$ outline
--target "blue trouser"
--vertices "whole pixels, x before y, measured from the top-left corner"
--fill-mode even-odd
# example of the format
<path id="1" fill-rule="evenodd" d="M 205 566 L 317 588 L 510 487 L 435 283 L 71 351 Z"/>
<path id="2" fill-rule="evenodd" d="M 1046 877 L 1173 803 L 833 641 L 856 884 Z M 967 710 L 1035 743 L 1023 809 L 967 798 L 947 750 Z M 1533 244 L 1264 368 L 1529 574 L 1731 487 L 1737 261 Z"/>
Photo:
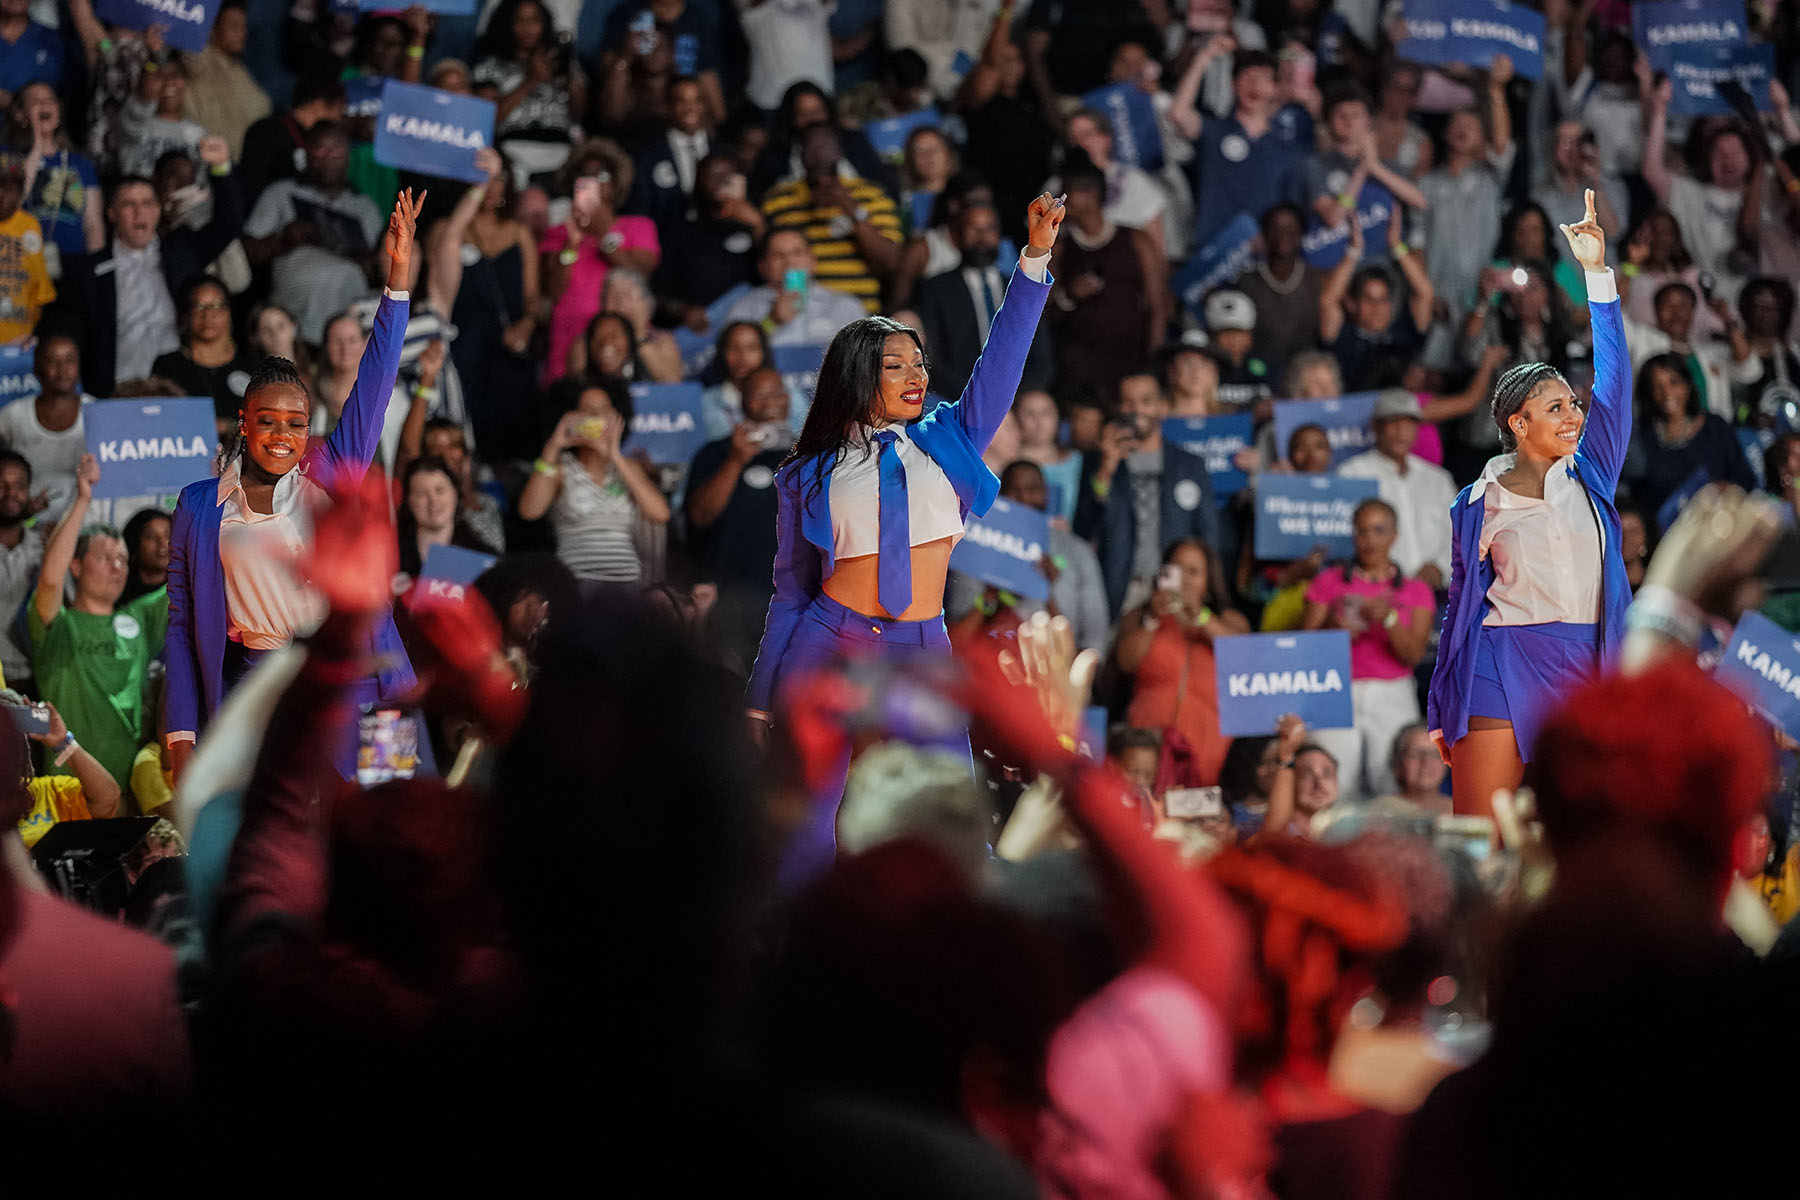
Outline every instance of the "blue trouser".
<path id="1" fill-rule="evenodd" d="M 950 641 L 942 614 L 918 621 L 898 621 L 858 613 L 821 592 L 804 612 L 781 659 L 776 681 L 777 695 L 783 683 L 834 665 L 842 660 L 875 657 L 897 664 L 926 661 L 950 654 Z M 828 867 L 835 854 L 835 819 L 850 764 L 848 748 L 814 796 L 808 823 L 792 835 L 779 868 L 779 881 L 784 890 L 796 888 Z M 971 757 L 966 728 L 941 746 L 950 752 Z"/>

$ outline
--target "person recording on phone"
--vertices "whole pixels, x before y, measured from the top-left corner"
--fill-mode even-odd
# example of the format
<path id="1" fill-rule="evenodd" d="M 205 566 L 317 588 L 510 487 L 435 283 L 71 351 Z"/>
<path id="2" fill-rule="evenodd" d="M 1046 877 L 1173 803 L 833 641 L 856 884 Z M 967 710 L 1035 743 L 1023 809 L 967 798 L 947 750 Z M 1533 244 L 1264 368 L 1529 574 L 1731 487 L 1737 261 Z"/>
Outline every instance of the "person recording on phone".
<path id="1" fill-rule="evenodd" d="M 842 328 L 866 315 L 862 304 L 847 294 L 819 285 L 813 276 L 818 262 L 804 233 L 796 229 L 774 229 L 765 237 L 758 264 L 765 285 L 750 289 L 732 305 L 724 316 L 724 325 L 742 321 L 761 326 L 771 346 L 827 345 Z"/>
<path id="2" fill-rule="evenodd" d="M 988 511 L 1000 485 L 981 458 L 1011 408 L 1026 356 L 1050 289 L 1049 260 L 1065 210 L 1046 192 L 1033 201 L 1028 212 L 1029 239 L 1006 299 L 995 315 L 981 361 L 958 400 L 926 410 L 930 379 L 918 331 L 884 317 L 864 317 L 840 330 L 826 352 L 807 422 L 779 475 L 775 592 L 746 696 L 754 732 L 765 735 L 779 687 L 848 654 L 870 656 L 896 664 L 944 656 L 950 649 L 942 608 L 951 550 L 964 533 L 967 518 Z M 844 775 L 820 789 L 835 805 Z"/>
<path id="3" fill-rule="evenodd" d="M 1157 376 L 1147 371 L 1128 375 L 1120 383 L 1117 416 L 1102 428 L 1099 449 L 1087 457 L 1073 525 L 1075 533 L 1095 543 L 1112 615 L 1139 605 L 1149 597 L 1166 549 L 1184 538 L 1196 538 L 1219 553 L 1223 531 L 1204 460 L 1163 440 L 1162 422 L 1169 414 L 1169 403 Z"/>
<path id="4" fill-rule="evenodd" d="M 351 390 L 333 432 L 323 440 L 309 441 L 310 401 L 302 378 L 291 361 L 273 357 L 263 359 L 245 389 L 238 435 L 221 454 L 221 474 L 183 488 L 175 511 L 168 579 L 169 625 L 167 644 L 166 725 L 175 778 L 180 778 L 197 739 L 229 691 L 263 656 L 313 629 L 321 616 L 316 595 L 298 576 L 299 557 L 310 539 L 313 509 L 323 501 L 322 483 L 344 473 L 358 478 L 368 470 L 378 447 L 399 366 L 410 303 L 407 287 L 417 217 L 425 197 L 407 189 L 397 200 L 386 231 L 387 284 Z M 390 616 L 380 623 L 368 649 L 376 668 L 356 686 L 361 702 L 395 698 L 413 689 L 414 676 Z M 343 747 L 347 767 L 355 749 L 353 741 Z"/>
<path id="5" fill-rule="evenodd" d="M 1452 768 L 1454 807 L 1461 814 L 1488 815 L 1495 791 L 1518 787 L 1548 715 L 1581 681 L 1593 678 L 1618 651 L 1632 599 L 1621 549 L 1621 524 L 1614 500 L 1632 431 L 1630 368 L 1616 283 L 1605 263 L 1605 235 L 1595 216 L 1591 190 L 1583 222 L 1561 228 L 1585 273 L 1595 350 L 1592 420 L 1561 373 L 1543 361 L 1512 366 L 1496 383 L 1490 409 L 1506 453 L 1491 460 L 1480 478 L 1459 494 L 1453 512 L 1453 562 L 1448 601 L 1426 710 L 1431 736 Z M 1653 611 L 1658 599 L 1640 594 L 1640 601 Z"/>
<path id="6" fill-rule="evenodd" d="M 122 791 L 118 782 L 78 741 L 52 703 L 33 703 L 14 690 L 0 690 L 0 713 L 15 732 L 45 747 L 46 766 L 58 773 L 31 774 L 25 785 L 32 806 L 17 826 L 27 848 L 31 848 L 57 822 L 72 820 L 107 819 L 120 815 Z M 21 750 L 21 758 L 28 768 L 32 758 Z M 7 736 L 7 729 L 0 725 L 0 736 Z"/>

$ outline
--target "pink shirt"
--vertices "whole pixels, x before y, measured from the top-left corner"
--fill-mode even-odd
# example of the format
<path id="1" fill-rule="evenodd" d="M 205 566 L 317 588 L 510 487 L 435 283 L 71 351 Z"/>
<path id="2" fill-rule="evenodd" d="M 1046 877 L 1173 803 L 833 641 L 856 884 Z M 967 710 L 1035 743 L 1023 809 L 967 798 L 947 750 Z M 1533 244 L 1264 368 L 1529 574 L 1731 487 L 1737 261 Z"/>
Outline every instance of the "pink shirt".
<path id="1" fill-rule="evenodd" d="M 568 285 L 554 306 L 550 324 L 548 357 L 544 373 L 544 383 L 552 383 L 566 373 L 568 352 L 584 335 L 588 324 L 601 310 L 602 289 L 610 267 L 600 251 L 599 238 L 583 237 L 577 251 L 578 258 L 571 268 Z M 620 250 L 649 250 L 660 257 L 660 246 L 655 226 L 649 218 L 638 216 L 620 216 L 615 219 L 610 231 L 619 233 L 621 240 Z M 558 225 L 547 232 L 539 247 L 541 255 L 559 254 L 568 245 L 569 235 L 566 225 Z"/>
<path id="2" fill-rule="evenodd" d="M 1437 426 L 1430 422 L 1421 422 L 1412 453 L 1420 458 L 1437 466 L 1443 466 L 1443 441 Z M 1430 403 L 1434 397 L 1428 394 L 1419 393 L 1418 398 L 1422 407 Z"/>
<path id="3" fill-rule="evenodd" d="M 1409 675 L 1412 670 L 1394 655 L 1387 629 L 1379 623 L 1360 622 L 1356 609 L 1362 597 L 1385 597 L 1409 629 L 1418 609 L 1428 610 L 1424 619 L 1428 621 L 1435 602 L 1430 590 L 1417 579 L 1406 579 L 1397 586 L 1356 578 L 1346 581 L 1343 566 L 1333 565 L 1320 572 L 1308 586 L 1306 602 L 1325 605 L 1339 619 L 1337 624 L 1351 631 L 1351 663 L 1353 679 L 1396 679 Z M 1353 598 L 1347 606 L 1346 597 Z"/>

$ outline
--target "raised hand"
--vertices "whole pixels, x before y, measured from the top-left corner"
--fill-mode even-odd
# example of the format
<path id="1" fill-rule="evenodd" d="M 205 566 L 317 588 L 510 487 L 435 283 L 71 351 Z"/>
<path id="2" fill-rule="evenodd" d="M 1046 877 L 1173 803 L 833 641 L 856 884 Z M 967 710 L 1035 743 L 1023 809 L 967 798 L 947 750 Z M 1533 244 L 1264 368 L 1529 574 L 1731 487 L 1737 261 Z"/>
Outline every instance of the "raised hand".
<path id="1" fill-rule="evenodd" d="M 1055 243 L 1058 231 L 1066 213 L 1064 202 L 1067 197 L 1053 198 L 1046 191 L 1031 202 L 1028 212 L 1028 241 L 1031 248 L 1045 253 L 1049 252 Z"/>
<path id="2" fill-rule="evenodd" d="M 385 237 L 385 248 L 390 260 L 387 285 L 390 289 L 404 290 L 409 286 L 410 264 L 418 218 L 427 193 L 422 191 L 415 199 L 410 188 L 399 193 Z"/>
<path id="3" fill-rule="evenodd" d="M 484 173 L 486 179 L 490 181 L 499 175 L 504 168 L 504 160 L 499 152 L 491 147 L 484 147 L 476 151 L 474 158 L 474 164 L 478 170 Z"/>
<path id="4" fill-rule="evenodd" d="M 230 149 L 225 139 L 216 135 L 210 135 L 201 139 L 196 149 L 202 162 L 210 168 L 218 168 L 228 166 L 230 162 Z"/>
<path id="5" fill-rule="evenodd" d="M 100 478 L 100 470 L 96 457 L 91 454 L 84 454 L 80 459 L 76 472 L 77 491 L 80 499 L 85 502 L 92 499 L 93 488 Z"/>
<path id="6" fill-rule="evenodd" d="M 1574 256 L 1587 272 L 1600 272 L 1605 270 L 1605 235 L 1598 222 L 1595 210 L 1595 192 L 1590 188 L 1585 190 L 1585 214 L 1583 220 L 1574 225 L 1563 224 L 1559 227 L 1567 239 Z"/>

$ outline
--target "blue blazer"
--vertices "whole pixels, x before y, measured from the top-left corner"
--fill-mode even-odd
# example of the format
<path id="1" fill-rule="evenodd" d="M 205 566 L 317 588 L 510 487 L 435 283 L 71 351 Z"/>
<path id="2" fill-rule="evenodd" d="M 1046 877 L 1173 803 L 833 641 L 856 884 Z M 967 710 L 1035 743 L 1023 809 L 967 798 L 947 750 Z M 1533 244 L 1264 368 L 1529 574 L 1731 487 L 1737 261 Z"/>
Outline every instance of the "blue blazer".
<path id="1" fill-rule="evenodd" d="M 958 401 L 941 403 L 910 425 L 909 438 L 943 469 L 958 498 L 963 518 L 986 513 L 998 493 L 998 480 L 981 457 L 1012 406 L 1035 331 L 1053 279 L 1038 283 L 1017 269 L 991 325 L 987 342 Z M 770 711 L 777 684 L 781 660 L 802 616 L 834 569 L 834 535 L 829 503 L 831 475 L 839 455 L 827 454 L 785 465 L 777 474 L 778 508 L 774 587 L 760 649 L 747 687 L 747 704 L 754 709 Z"/>
<path id="2" fill-rule="evenodd" d="M 225 585 L 219 550 L 223 500 L 217 478 L 207 478 L 184 487 L 174 513 L 168 581 L 169 610 L 165 718 L 166 731 L 200 733 L 221 704 L 228 621 Z M 369 468 L 378 447 L 385 414 L 394 387 L 410 304 L 384 295 L 352 389 L 335 430 L 324 440 L 311 442 L 297 469 L 320 481 L 343 469 L 359 477 Z M 384 664 L 378 674 L 379 695 L 387 700 L 412 689 L 415 679 L 390 613 L 372 634 L 368 651 Z"/>
<path id="3" fill-rule="evenodd" d="M 1594 400 L 1571 469 L 1593 502 L 1604 532 L 1602 569 L 1604 623 L 1603 668 L 1614 660 L 1624 635 L 1631 593 L 1620 545 L 1622 533 L 1614 498 L 1631 435 L 1630 369 L 1619 300 L 1590 302 L 1595 358 Z M 1480 538 L 1486 517 L 1479 480 L 1460 492 L 1452 509 L 1453 555 L 1445 618 L 1441 627 L 1438 655 L 1427 697 L 1427 725 L 1432 734 L 1441 734 L 1446 745 L 1454 745 L 1468 732 L 1469 704 L 1481 627 L 1489 609 L 1487 594 L 1495 575 L 1492 561 L 1480 554 Z"/>

